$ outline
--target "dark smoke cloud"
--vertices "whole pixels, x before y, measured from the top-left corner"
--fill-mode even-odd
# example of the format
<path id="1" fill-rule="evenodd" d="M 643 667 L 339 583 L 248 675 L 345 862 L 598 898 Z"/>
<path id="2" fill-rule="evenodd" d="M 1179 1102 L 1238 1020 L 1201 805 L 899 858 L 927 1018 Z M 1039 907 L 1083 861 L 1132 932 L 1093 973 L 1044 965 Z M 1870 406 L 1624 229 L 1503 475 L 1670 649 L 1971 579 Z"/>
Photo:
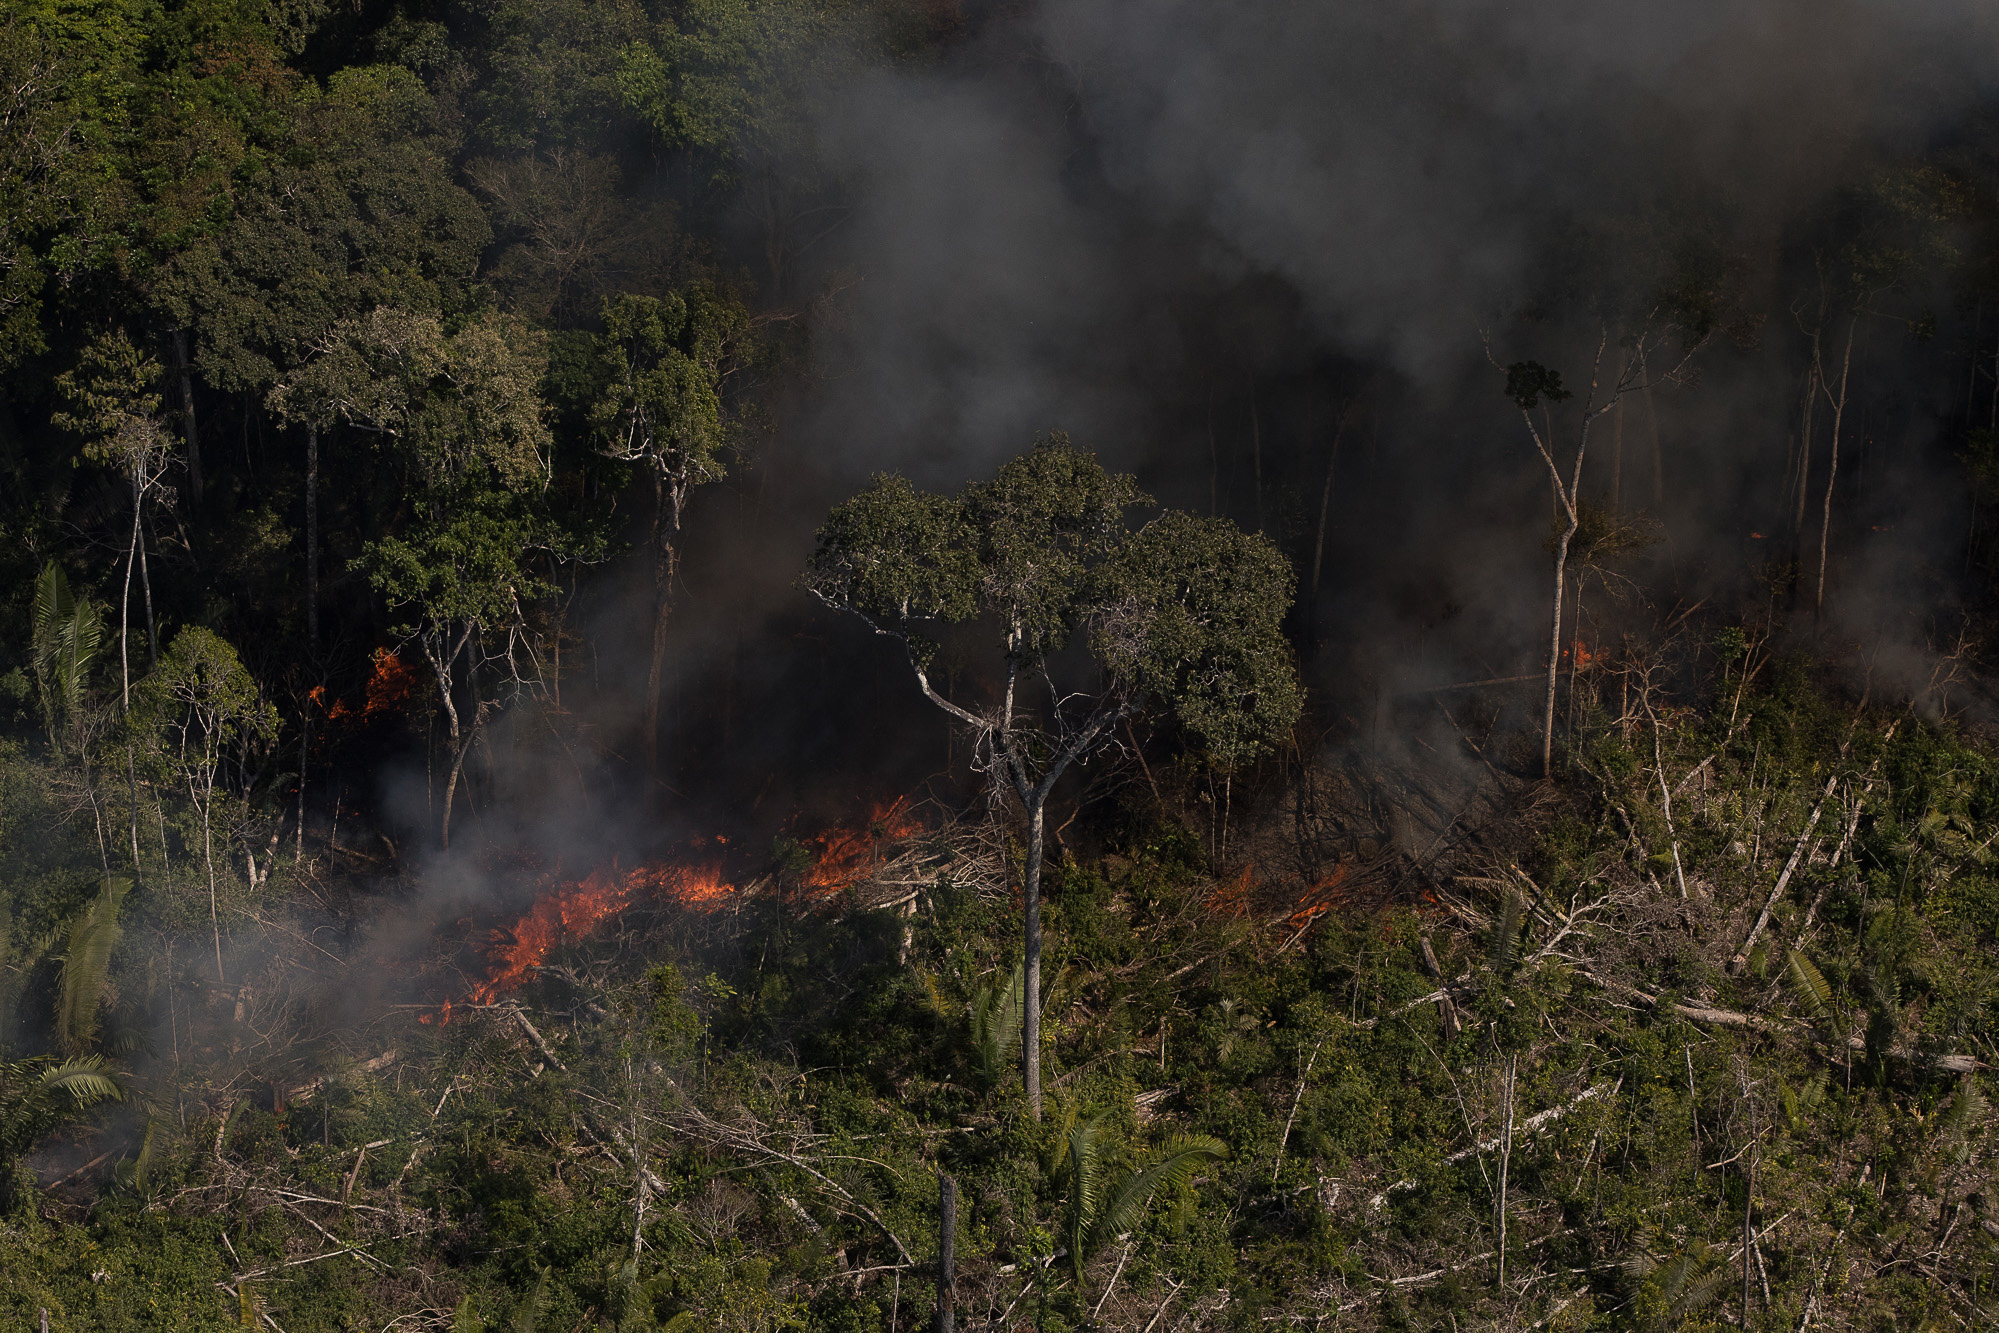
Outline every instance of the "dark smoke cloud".
<path id="1" fill-rule="evenodd" d="M 1075 1 L 990 14 L 939 64 L 858 79 L 826 96 L 819 126 L 826 164 L 848 183 L 851 213 L 820 259 L 844 284 L 840 323 L 821 339 L 817 398 L 795 421 L 794 443 L 828 471 L 829 492 L 878 467 L 953 486 L 1058 424 L 1140 474 L 1164 499 L 1253 517 L 1244 478 L 1252 428 L 1271 493 L 1309 511 L 1338 405 L 1371 381 L 1375 415 L 1338 491 L 1322 617 L 1353 643 L 1395 636 L 1394 655 L 1418 676 L 1515 665 L 1537 642 L 1546 484 L 1479 348 L 1483 327 L 1523 355 L 1560 356 L 1573 382 L 1587 362 L 1563 330 L 1509 326 L 1521 303 L 1547 284 L 1563 230 L 1581 222 L 1623 239 L 1625 261 L 1666 243 L 1639 223 L 1668 201 L 1767 273 L 1784 231 L 1835 186 L 1924 143 L 1992 95 L 1999 54 L 1999 10 L 1973 3 L 1579 3 L 1467 0 L 1387 5 Z M 1796 370 L 1789 314 L 1764 290 L 1765 345 L 1707 355 L 1698 387 L 1658 397 L 1662 487 L 1633 444 L 1626 495 L 1668 521 L 1658 569 L 1683 579 L 1761 559 L 1748 534 L 1777 517 Z M 1884 629 L 1913 567 L 1937 564 L 1956 533 L 1902 523 L 1899 536 L 1852 546 L 1854 623 Z M 1940 389 L 1916 384 L 1877 466 L 1905 474 L 1874 502 L 1884 512 L 1953 494 L 1931 448 Z M 1406 665 L 1410 640 L 1442 647 L 1433 669 Z"/>

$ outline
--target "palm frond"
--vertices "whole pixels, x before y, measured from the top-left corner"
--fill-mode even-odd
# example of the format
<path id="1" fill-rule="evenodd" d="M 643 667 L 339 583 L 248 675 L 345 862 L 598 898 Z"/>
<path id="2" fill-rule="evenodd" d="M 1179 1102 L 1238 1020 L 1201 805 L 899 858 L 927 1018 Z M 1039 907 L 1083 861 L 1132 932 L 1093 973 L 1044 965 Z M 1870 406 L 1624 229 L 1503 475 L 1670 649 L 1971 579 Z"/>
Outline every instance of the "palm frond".
<path id="1" fill-rule="evenodd" d="M 102 641 L 102 624 L 87 598 L 77 598 L 61 569 L 51 560 L 37 577 L 32 608 L 32 664 L 46 726 L 53 743 L 58 735 L 58 718 L 73 718 L 81 708 L 84 682 Z"/>
<path id="2" fill-rule="evenodd" d="M 1144 1166 L 1124 1179 L 1098 1211 L 1089 1234 L 1089 1249 L 1094 1250 L 1110 1238 L 1133 1229 L 1158 1191 L 1178 1189 L 1188 1183 L 1204 1165 L 1227 1159 L 1227 1147 L 1219 1139 L 1205 1135 L 1177 1135 L 1155 1149 Z"/>
<path id="3" fill-rule="evenodd" d="M 1071 1194 L 1068 1221 L 1068 1244 L 1072 1269 L 1079 1277 L 1086 1247 L 1102 1198 L 1103 1157 L 1106 1149 L 1102 1115 L 1074 1124 L 1067 1134 L 1066 1172 Z"/>
<path id="4" fill-rule="evenodd" d="M 1941 1134 L 1951 1141 L 1960 1142 L 1968 1138 L 1985 1119 L 1988 1108 L 1986 1100 L 1971 1076 L 1966 1076 L 1945 1111 L 1940 1127 Z"/>
<path id="5" fill-rule="evenodd" d="M 90 1045 L 96 1035 L 98 1011 L 106 989 L 111 954 L 123 934 L 117 918 L 124 898 L 131 888 L 131 880 L 121 876 L 107 877 L 99 894 L 72 920 L 68 928 L 68 945 L 62 964 L 56 1028 L 65 1048 L 75 1053 Z"/>
<path id="6" fill-rule="evenodd" d="M 105 1061 L 95 1054 L 74 1057 L 44 1069 L 37 1082 L 44 1092 L 66 1094 L 77 1111 L 103 1102 L 122 1100 L 122 1088 L 115 1078 L 105 1072 Z"/>
<path id="7" fill-rule="evenodd" d="M 147 1187 L 160 1144 L 164 1136 L 159 1122 L 149 1117 L 139 1152 L 134 1163 L 132 1181 L 135 1188 L 143 1194 Z"/>
<path id="8" fill-rule="evenodd" d="M 1796 949 L 1790 949 L 1787 955 L 1787 976 L 1791 987 L 1801 1004 L 1817 1018 L 1830 1018 L 1832 993 L 1824 977 L 1812 962 Z"/>
<path id="9" fill-rule="evenodd" d="M 523 1297 L 516 1307 L 510 1322 L 511 1333 L 535 1333 L 548 1300 L 550 1291 L 550 1270 L 544 1266 L 540 1271 L 536 1285 L 533 1290 Z"/>
<path id="10" fill-rule="evenodd" d="M 987 981 L 974 992 L 971 1009 L 971 1035 L 981 1074 L 988 1086 L 996 1085 L 1003 1079 L 1021 1039 L 1024 1016 L 1025 983 L 1023 965 L 1016 964 L 1006 982 L 1000 986 Z"/>

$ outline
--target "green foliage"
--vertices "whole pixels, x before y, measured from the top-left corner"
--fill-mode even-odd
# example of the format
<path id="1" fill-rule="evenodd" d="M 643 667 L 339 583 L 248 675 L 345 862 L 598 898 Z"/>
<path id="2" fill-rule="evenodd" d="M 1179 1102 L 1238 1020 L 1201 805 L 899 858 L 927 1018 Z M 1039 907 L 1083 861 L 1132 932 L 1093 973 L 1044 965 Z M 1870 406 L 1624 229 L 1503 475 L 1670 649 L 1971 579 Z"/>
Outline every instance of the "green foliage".
<path id="1" fill-rule="evenodd" d="M 366 314 L 337 323 L 306 364 L 271 391 L 268 405 L 282 420 L 325 427 L 339 421 L 402 444 L 421 484 L 444 488 L 487 470 L 505 488 L 534 485 L 546 471 L 549 436 L 539 389 L 547 368 L 546 335 L 500 316 L 484 315 L 451 333 L 434 317 L 380 305 Z"/>
<path id="2" fill-rule="evenodd" d="M 1560 374 L 1536 361 L 1529 360 L 1510 364 L 1506 369 L 1507 382 L 1505 389 L 1506 396 L 1522 411 L 1531 411 L 1543 401 L 1557 403 L 1572 397 L 1572 393 L 1562 386 Z"/>
<path id="3" fill-rule="evenodd" d="M 1272 545 L 1223 521 L 1170 512 L 1133 531 L 1126 511 L 1148 501 L 1130 477 L 1113 475 L 1062 436 L 1054 434 L 956 497 L 930 496 L 887 474 L 829 514 L 802 583 L 819 598 L 904 639 L 920 671 L 936 652 L 931 626 L 985 617 L 997 623 L 1010 672 L 1032 672 L 1083 630 L 1118 699 L 1161 702 L 1227 768 L 1249 759 L 1289 728 L 1302 702 L 1294 666 L 1280 627 L 1294 585 L 1287 564 Z"/>
<path id="4" fill-rule="evenodd" d="M 1786 976 L 1791 989 L 1799 1004 L 1816 1018 L 1829 1019 L 1832 1013 L 1832 992 L 1822 973 L 1806 956 L 1795 949 L 1787 950 Z"/>
<path id="5" fill-rule="evenodd" d="M 988 1088 L 997 1086 L 1004 1077 L 1021 1040 L 1025 995 L 1024 967 L 1017 963 L 1002 984 L 988 978 L 973 991 L 970 1014 L 970 1034 L 981 1077 Z"/>
<path id="6" fill-rule="evenodd" d="M 76 749 L 85 707 L 85 693 L 91 668 L 102 643 L 102 625 L 99 612 L 87 597 L 76 597 L 60 567 L 51 560 L 36 580 L 32 613 L 32 660 L 38 695 L 51 745 Z"/>
<path id="7" fill-rule="evenodd" d="M 61 968 L 60 993 L 56 1016 L 56 1032 L 64 1047 L 73 1054 L 84 1052 L 94 1041 L 97 1033 L 98 1013 L 108 984 L 111 955 L 123 935 L 118 916 L 124 900 L 131 889 L 131 881 L 123 876 L 107 877 L 98 896 L 70 922 Z"/>
<path id="8" fill-rule="evenodd" d="M 1058 1152 L 1048 1171 L 1051 1187 L 1066 1193 L 1065 1236 L 1072 1276 L 1080 1283 L 1084 1264 L 1109 1241 L 1136 1227 L 1156 1194 L 1176 1191 L 1186 1185 L 1202 1167 L 1225 1159 L 1228 1152 L 1220 1140 L 1208 1135 L 1175 1135 L 1146 1156 L 1136 1169 L 1120 1170 L 1114 1165 L 1112 1133 L 1103 1115 L 1077 1120 L 1072 1109 L 1060 1132 Z"/>
<path id="9" fill-rule="evenodd" d="M 748 310 L 712 286 L 702 285 L 661 297 L 623 295 L 605 303 L 600 347 L 608 388 L 590 414 L 610 457 L 638 463 L 678 495 L 689 488 L 724 476 L 722 454 L 731 437 L 721 389 L 748 331 Z"/>

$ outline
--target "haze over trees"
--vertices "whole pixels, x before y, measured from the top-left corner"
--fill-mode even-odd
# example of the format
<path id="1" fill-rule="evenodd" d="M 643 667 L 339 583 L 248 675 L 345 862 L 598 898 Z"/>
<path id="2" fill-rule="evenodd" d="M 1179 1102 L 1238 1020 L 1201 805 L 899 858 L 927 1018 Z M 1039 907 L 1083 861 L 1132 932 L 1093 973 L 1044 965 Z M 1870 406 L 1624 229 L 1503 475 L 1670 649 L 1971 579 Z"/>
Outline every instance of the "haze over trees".
<path id="1" fill-rule="evenodd" d="M 1063 1329 L 1986 1328 L 1999 1321 L 1991 1078 L 1999 1059 L 1999 749 L 1990 666 L 1999 630 L 1999 37 L 1977 5 L 1590 9 L 1543 5 L 966 6 L 945 0 L 21 0 L 0 14 L 0 1325 L 60 1329 Z"/>

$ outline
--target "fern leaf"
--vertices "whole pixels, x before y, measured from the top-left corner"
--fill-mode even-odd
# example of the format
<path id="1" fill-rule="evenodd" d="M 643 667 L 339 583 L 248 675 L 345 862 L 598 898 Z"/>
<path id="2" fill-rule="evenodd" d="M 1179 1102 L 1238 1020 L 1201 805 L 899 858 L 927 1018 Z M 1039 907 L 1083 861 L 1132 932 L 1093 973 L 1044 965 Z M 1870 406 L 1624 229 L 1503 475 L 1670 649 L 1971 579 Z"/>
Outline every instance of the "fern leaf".
<path id="1" fill-rule="evenodd" d="M 452 1333 L 485 1333 L 485 1323 L 478 1313 L 470 1295 L 465 1295 L 453 1311 L 450 1329 Z"/>
<path id="2" fill-rule="evenodd" d="M 1227 1148 L 1220 1140 L 1208 1135 L 1179 1135 L 1168 1140 L 1152 1153 L 1146 1165 L 1123 1180 L 1098 1212 L 1089 1235 L 1089 1249 L 1094 1250 L 1110 1238 L 1133 1229 L 1158 1191 L 1175 1190 L 1186 1184 L 1204 1165 L 1227 1159 Z"/>
<path id="3" fill-rule="evenodd" d="M 1831 989 L 1821 973 L 1811 961 L 1794 948 L 1787 953 L 1787 974 L 1791 987 L 1802 1004 L 1817 1017 L 1824 1018 L 1831 1015 Z"/>

